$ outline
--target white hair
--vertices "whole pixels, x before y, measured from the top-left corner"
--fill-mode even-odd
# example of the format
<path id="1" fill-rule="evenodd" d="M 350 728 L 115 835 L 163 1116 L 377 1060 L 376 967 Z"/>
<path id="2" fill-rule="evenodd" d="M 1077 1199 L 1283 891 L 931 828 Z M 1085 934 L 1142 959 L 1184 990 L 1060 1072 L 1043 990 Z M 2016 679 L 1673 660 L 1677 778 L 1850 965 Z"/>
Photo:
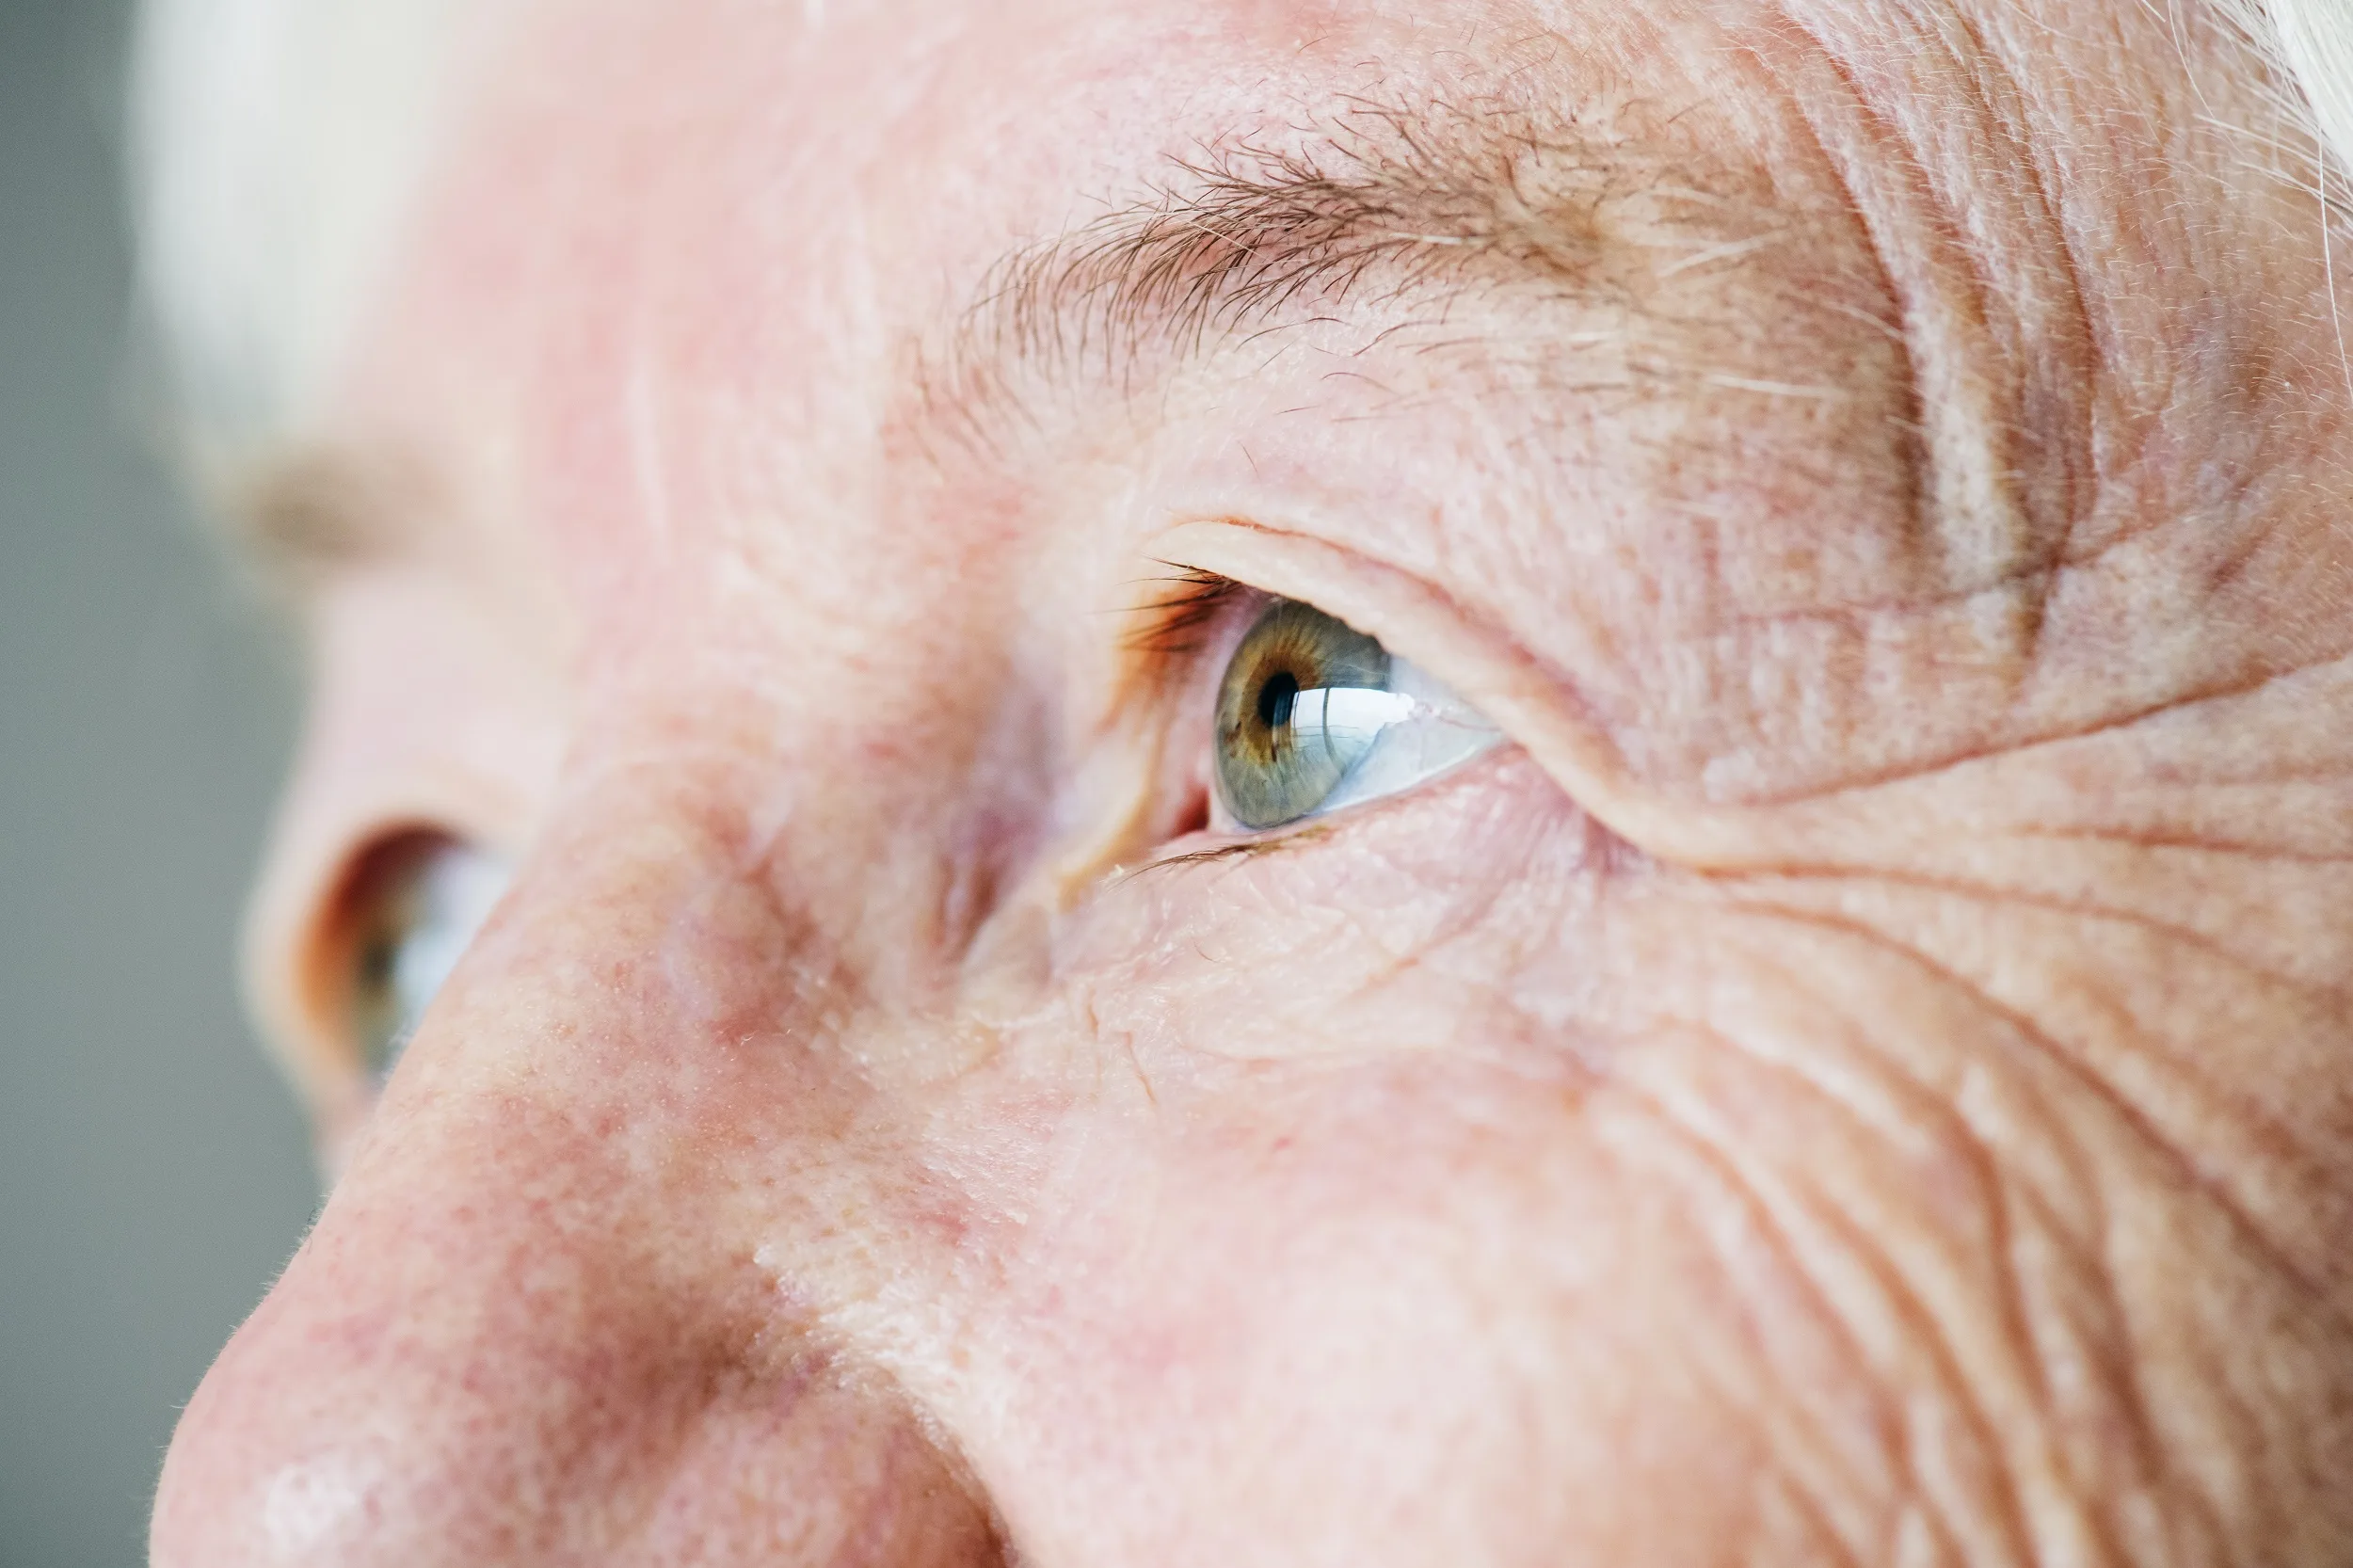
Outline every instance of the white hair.
<path id="1" fill-rule="evenodd" d="M 145 306 L 161 344 L 178 413 L 208 445 L 242 447 L 300 424 L 359 320 L 432 147 L 465 0 L 145 0 L 132 82 L 132 136 Z"/>
<path id="2" fill-rule="evenodd" d="M 450 85 L 460 19 L 489 9 L 481 0 L 145 0 L 134 88 L 133 124 L 147 306 L 163 346 L 180 412 L 208 445 L 238 448 L 301 424 L 360 318 L 440 123 L 437 102 Z M 2271 63 L 2320 173 L 2303 172 L 2345 217 L 2353 161 L 2353 0 L 2205 0 L 2212 13 L 2237 27 Z"/>
<path id="3" fill-rule="evenodd" d="M 2319 143 L 2332 152 L 2338 171 L 2353 169 L 2353 0 L 2260 0 L 2268 32 L 2256 35 L 2267 41 L 2276 63 L 2298 88 Z"/>

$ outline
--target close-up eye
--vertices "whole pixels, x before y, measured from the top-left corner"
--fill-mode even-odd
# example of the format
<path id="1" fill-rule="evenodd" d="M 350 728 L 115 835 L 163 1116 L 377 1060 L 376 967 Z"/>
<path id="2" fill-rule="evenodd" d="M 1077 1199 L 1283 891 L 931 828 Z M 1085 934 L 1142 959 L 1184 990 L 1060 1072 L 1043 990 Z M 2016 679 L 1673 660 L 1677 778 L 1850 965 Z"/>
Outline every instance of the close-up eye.
<path id="1" fill-rule="evenodd" d="M 1268 605 L 1243 636 L 1219 682 L 1213 742 L 1216 792 L 1221 811 L 1241 830 L 1270 829 L 1406 790 L 1477 756 L 1500 740 L 1497 729 L 1433 677 L 1334 616 L 1303 602 L 1279 599 Z"/>
<path id="2" fill-rule="evenodd" d="M 365 855 L 348 888 L 336 966 L 341 999 L 334 1012 L 359 1062 L 376 1083 L 389 1077 L 431 1002 L 505 888 L 510 872 L 504 862 L 465 842 L 438 834 L 419 832 L 401 835 Z"/>

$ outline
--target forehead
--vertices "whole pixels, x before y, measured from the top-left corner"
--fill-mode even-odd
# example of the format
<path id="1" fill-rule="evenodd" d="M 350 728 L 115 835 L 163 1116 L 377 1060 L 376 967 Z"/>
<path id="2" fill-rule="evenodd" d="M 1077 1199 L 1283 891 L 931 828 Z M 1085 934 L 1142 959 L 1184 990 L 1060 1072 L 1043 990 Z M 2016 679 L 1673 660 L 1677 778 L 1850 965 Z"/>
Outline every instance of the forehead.
<path id="1" fill-rule="evenodd" d="M 1809 178 L 1787 126 L 1731 85 L 1756 72 L 1709 29 L 1658 26 L 1636 8 L 1585 8 L 1572 17 L 1521 5 L 1349 5 L 1246 0 L 1211 6 L 1162 3 L 657 5 L 625 3 L 544 7 L 516 19 L 476 85 L 349 377 L 337 417 L 455 456 L 488 430 L 567 434 L 571 449 L 536 467 L 595 477 L 596 495 L 499 507 L 578 519 L 648 507 L 647 460 L 694 432 L 763 442 L 760 466 L 871 456 L 917 403 L 960 400 L 995 373 L 969 360 L 1059 337 L 1067 322 L 1040 322 L 1041 301 L 1070 305 L 1071 271 L 1041 257 L 1056 237 L 1096 243 L 1076 292 L 1126 299 L 1125 266 L 1160 265 L 1163 296 L 1199 287 L 1220 242 L 1141 257 L 1106 235 L 1238 171 L 1365 185 L 1393 204 L 1404 175 L 1420 200 L 1373 215 L 1399 230 L 1505 224 L 1531 160 L 1585 187 L 1572 200 L 1769 163 L 1794 185 Z M 1329 226 L 1334 212 L 1295 202 L 1257 221 Z M 663 488 L 744 456 L 692 454 Z M 810 495 L 856 488 L 836 472 Z M 1260 277 L 1267 296 L 1301 280 Z"/>
<path id="2" fill-rule="evenodd" d="M 792 602 L 765 624 L 807 629 L 936 618 L 940 582 L 982 583 L 1005 546 L 1065 554 L 1116 530 L 1040 526 L 1048 509 L 1130 505 L 1186 408 L 1158 402 L 1155 454 L 1064 443 L 1058 472 L 1025 494 L 987 462 L 932 463 L 968 388 L 957 360 L 1037 247 L 1116 215 L 1173 211 L 1234 160 L 1339 186 L 1369 166 L 1443 200 L 1388 208 L 1396 229 L 1442 258 L 1520 212 L 1577 216 L 1639 265 L 1573 278 L 1554 344 L 1673 328 L 1624 358 L 1682 378 L 1641 408 L 1569 355 L 1529 370 L 1511 410 L 1401 394 L 1378 411 L 1415 416 L 1374 441 L 1341 363 L 1224 377 L 1197 434 L 1282 478 L 1282 442 L 1303 484 L 1235 505 L 1234 462 L 1194 489 L 1204 516 L 1322 509 L 1359 545 L 1409 568 L 1476 552 L 1483 591 L 1551 625 L 1562 584 L 1667 597 L 1659 625 L 1728 643 L 1696 561 L 1717 561 L 1763 618 L 1871 599 L 1891 573 L 1961 598 L 2028 571 L 2022 534 L 1971 498 L 2067 484 L 2068 443 L 2012 448 L 2004 434 L 2137 414 L 2172 355 L 2229 383 L 2265 334 L 2261 232 L 2290 232 L 2228 168 L 2246 152 L 2216 126 L 2261 121 L 2237 77 L 2137 7 L 1884 8 L 1810 0 L 1685 7 L 1273 3 L 680 5 L 603 0 L 521 12 L 482 71 L 344 384 L 335 417 L 365 440 L 421 452 L 476 519 L 552 540 L 590 622 L 643 633 L 648 581 L 695 574 L 702 596 L 729 572 Z M 2179 310 L 2132 279 L 2193 277 L 2225 254 L 2245 282 L 2233 297 Z M 1925 673 L 1978 654 L 1982 627 L 1956 609 L 1953 625 L 1890 656 Z M 1914 440 L 1941 444 L 1933 542 L 1917 548 L 1896 524 L 1923 484 Z M 1801 687 L 1845 679 L 1856 661 L 1826 632 L 1787 659 Z M 1215 271 L 1216 232 L 1162 275 L 1180 297 Z M 1729 218 L 1711 233 L 1643 227 L 1660 201 Z M 1715 653 L 1657 675 L 1705 687 Z M 1337 419 L 1287 421 L 1307 394 Z M 1890 735 L 1888 767 L 1929 742 Z"/>
<path id="3" fill-rule="evenodd" d="M 1813 36 L 1830 54 L 1885 55 L 1887 38 L 1989 31 L 1924 8 L 1902 25 L 1865 0 L 1608 7 L 1477 0 L 1439 8 L 1277 0 L 1081 5 L 1057 0 L 807 0 L 760 7 L 577 0 L 419 1 L 149 0 L 140 97 L 152 291 L 209 408 L 248 424 L 314 423 L 321 395 L 347 390 L 401 311 L 409 330 L 434 256 L 477 269 L 477 298 L 527 273 L 534 289 L 568 270 L 581 296 L 658 284 L 688 256 L 756 255 L 759 270 L 814 304 L 819 277 L 865 278 L 892 312 L 931 305 L 996 245 L 1074 226 L 1209 147 L 1293 142 L 1314 122 L 1436 102 L 1476 113 L 1497 97 L 1549 103 L 1565 122 L 1635 104 L 1709 120 L 1692 147 L 1756 110 L 1748 30 Z M 2103 72 L 2156 49 L 2198 55 L 2201 91 L 2213 89 L 2215 21 L 2194 10 L 2169 26 L 2122 26 L 2092 42 Z M 2103 34 L 2110 8 L 2053 3 L 2012 31 Z M 729 203 L 730 246 L 708 247 L 685 224 Z M 664 267 L 584 266 L 622 250 L 672 253 Z M 1761 134 L 1726 155 L 1769 165 L 1790 152 Z M 2232 110 L 2259 158 L 2270 104 Z M 536 227 L 536 254 L 499 243 L 523 225 Z"/>
<path id="4" fill-rule="evenodd" d="M 1955 32 L 1929 8 L 1904 21 L 1863 4 L 1564 6 L 1535 0 L 1467 0 L 1444 7 L 1269 0 L 985 3 L 982 0 L 810 0 L 773 6 L 566 2 L 498 8 L 497 47 L 476 50 L 426 201 L 409 215 L 392 299 L 378 294 L 370 353 L 405 339 L 426 309 L 497 316 L 469 325 L 470 358 L 563 318 L 577 340 L 583 301 L 631 307 L 603 324 L 608 341 L 698 322 L 712 356 L 773 349 L 776 331 L 816 329 L 839 348 L 967 304 L 995 257 L 1160 193 L 1181 165 L 1212 165 L 1240 148 L 1290 155 L 1333 133 L 1385 125 L 1397 145 L 1429 136 L 1433 108 L 1460 124 L 1535 109 L 1537 137 L 1576 138 L 1584 156 L 1656 127 L 1674 127 L 1675 156 L 1758 171 L 1761 185 L 1809 177 L 1808 127 L 1771 98 L 1771 41 L 1871 60 L 1881 96 L 1904 72 L 1887 69 L 1891 40 L 1933 57 Z M 1965 72 L 1979 62 L 1929 58 L 1915 98 L 1926 114 L 1960 105 L 1936 104 L 1935 67 Z M 2133 73 L 2133 43 L 2100 40 L 2103 70 Z M 1690 170 L 1652 163 L 1620 168 L 1621 179 L 1679 180 Z M 2180 50 L 2180 35 L 2153 24 L 2139 48 Z M 838 385 L 823 395 L 821 413 L 853 402 Z M 1470 156 L 1513 156 L 1502 138 Z M 2048 17 L 2011 29 L 2051 35 Z"/>

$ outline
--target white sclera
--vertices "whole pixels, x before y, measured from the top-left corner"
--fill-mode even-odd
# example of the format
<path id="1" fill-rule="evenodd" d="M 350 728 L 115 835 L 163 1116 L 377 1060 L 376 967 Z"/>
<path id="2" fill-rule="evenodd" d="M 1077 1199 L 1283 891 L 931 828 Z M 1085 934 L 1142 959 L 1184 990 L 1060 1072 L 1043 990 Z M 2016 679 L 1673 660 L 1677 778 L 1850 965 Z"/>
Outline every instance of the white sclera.
<path id="1" fill-rule="evenodd" d="M 1502 733 L 1445 685 L 1407 661 L 1391 656 L 1386 691 L 1339 687 L 1301 693 L 1294 700 L 1294 728 L 1311 732 L 1307 720 L 1317 717 L 1352 742 L 1364 736 L 1363 756 L 1311 814 L 1320 815 L 1410 789 L 1481 755 L 1499 742 Z"/>

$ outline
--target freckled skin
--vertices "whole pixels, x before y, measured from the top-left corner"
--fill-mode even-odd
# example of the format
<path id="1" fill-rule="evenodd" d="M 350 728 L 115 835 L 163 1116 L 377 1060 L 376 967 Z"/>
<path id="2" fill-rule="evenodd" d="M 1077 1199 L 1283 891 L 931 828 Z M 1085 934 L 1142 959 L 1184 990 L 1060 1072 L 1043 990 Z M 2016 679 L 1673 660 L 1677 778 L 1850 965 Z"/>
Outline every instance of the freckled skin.
<path id="1" fill-rule="evenodd" d="M 2313 207 L 2222 125 L 2266 123 L 2251 64 L 2224 40 L 2107 0 L 1927 5 L 850 4 L 813 8 L 575 0 L 503 16 L 320 432 L 424 473 L 418 547 L 322 591 L 317 715 L 258 923 L 264 1000 L 306 1057 L 305 920 L 364 837 L 423 817 L 515 854 L 517 881 L 365 1124 L 326 1068 L 304 1069 L 343 1173 L 316 1229 L 187 1409 L 156 1505 L 155 1563 L 1064 1565 L 2344 1564 L 2353 1552 L 2353 1074 L 2344 978 L 2353 961 L 2353 607 L 2340 522 L 2346 408 Z M 1208 139 L 1297 136 L 1362 102 L 1574 105 L 1517 189 L 1583 189 L 1579 286 L 1390 322 L 1377 298 L 1076 396 L 1025 370 L 1019 416 L 947 424 L 923 346 L 1000 254 L 1143 192 Z M 1194 859 L 1176 799 L 1203 773 L 1216 669 L 1140 680 L 1118 616 L 1162 561 L 1318 604 L 1449 682 L 1511 737 L 1476 764 L 1247 856 Z"/>

